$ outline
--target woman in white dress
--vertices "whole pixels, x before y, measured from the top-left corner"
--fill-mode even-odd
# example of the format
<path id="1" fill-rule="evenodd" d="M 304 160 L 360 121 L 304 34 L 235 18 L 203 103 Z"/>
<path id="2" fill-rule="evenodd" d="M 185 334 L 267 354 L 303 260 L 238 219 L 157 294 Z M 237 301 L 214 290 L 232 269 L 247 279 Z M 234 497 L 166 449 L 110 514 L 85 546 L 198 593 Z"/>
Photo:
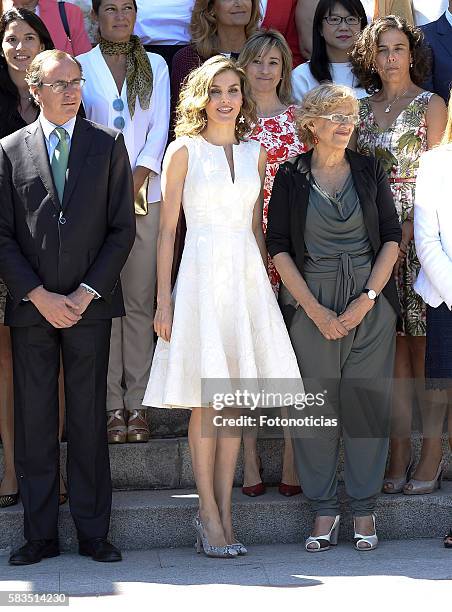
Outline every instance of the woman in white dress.
<path id="1" fill-rule="evenodd" d="M 254 102 L 250 96 L 245 74 L 232 60 L 216 55 L 190 74 L 180 98 L 175 140 L 168 149 L 163 165 L 161 222 L 158 243 L 158 294 L 154 328 L 159 337 L 143 404 L 166 408 L 191 408 L 189 439 L 193 469 L 199 497 L 199 514 L 195 520 L 198 550 L 202 548 L 208 556 L 232 557 L 246 553 L 245 547 L 236 541 L 232 528 L 231 501 L 234 473 L 241 440 L 241 429 L 230 423 L 228 428 L 215 426 L 212 419 L 216 415 L 227 416 L 227 411 L 216 412 L 211 403 L 212 396 L 202 394 L 202 382 L 207 381 L 213 387 L 231 383 L 231 379 L 266 379 L 296 379 L 301 383 L 297 362 L 266 271 L 267 255 L 262 228 L 263 185 L 265 173 L 266 153 L 258 142 L 244 139 L 256 119 Z M 174 291 L 171 296 L 171 273 L 176 228 L 182 203 L 187 223 L 187 231 L 181 263 Z"/>
<path id="2" fill-rule="evenodd" d="M 127 316 L 113 320 L 111 339 L 107 391 L 107 430 L 109 443 L 146 442 L 150 435 L 147 411 L 141 404 L 148 380 L 154 346 L 153 337 L 148 331 L 152 326 L 156 279 L 156 244 L 158 235 L 161 193 L 160 179 L 161 165 L 167 140 L 170 107 L 169 96 L 169 75 L 165 60 L 159 55 L 146 52 L 137 36 L 133 34 L 137 13 L 135 0 L 93 0 L 93 16 L 98 23 L 100 43 L 89 52 L 78 57 L 87 83 L 83 91 L 83 104 L 88 120 L 122 131 L 133 172 L 136 220 L 136 240 L 121 274 L 121 279 Z"/>

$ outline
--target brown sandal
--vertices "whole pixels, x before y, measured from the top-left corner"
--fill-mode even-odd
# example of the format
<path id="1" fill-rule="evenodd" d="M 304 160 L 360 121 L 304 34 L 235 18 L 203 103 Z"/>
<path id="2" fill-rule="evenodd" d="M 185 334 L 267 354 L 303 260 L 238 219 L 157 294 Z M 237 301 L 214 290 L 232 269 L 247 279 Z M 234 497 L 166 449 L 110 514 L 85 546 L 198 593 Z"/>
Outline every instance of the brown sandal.
<path id="1" fill-rule="evenodd" d="M 125 443 L 127 440 L 127 427 L 124 416 L 124 410 L 118 409 L 114 410 L 107 410 L 107 430 L 108 442 L 109 444 L 120 443 Z"/>

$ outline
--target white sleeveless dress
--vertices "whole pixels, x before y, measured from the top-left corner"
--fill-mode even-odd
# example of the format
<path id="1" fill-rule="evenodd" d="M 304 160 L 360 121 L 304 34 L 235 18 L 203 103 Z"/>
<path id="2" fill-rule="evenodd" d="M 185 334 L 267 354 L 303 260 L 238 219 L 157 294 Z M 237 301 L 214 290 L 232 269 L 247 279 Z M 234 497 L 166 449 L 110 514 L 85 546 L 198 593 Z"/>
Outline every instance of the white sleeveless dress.
<path id="1" fill-rule="evenodd" d="M 260 179 L 258 168 L 260 145 L 257 141 L 242 142 L 233 146 L 235 177 L 233 182 L 223 147 L 210 144 L 201 136 L 180 138 L 188 151 L 188 170 L 184 186 L 182 201 L 187 227 L 184 249 L 174 292 L 174 316 L 170 343 L 158 338 L 143 404 L 162 408 L 190 408 L 205 405 L 201 398 L 201 379 L 301 379 L 296 358 L 278 305 L 269 281 L 252 229 L 253 209 L 260 192 Z"/>

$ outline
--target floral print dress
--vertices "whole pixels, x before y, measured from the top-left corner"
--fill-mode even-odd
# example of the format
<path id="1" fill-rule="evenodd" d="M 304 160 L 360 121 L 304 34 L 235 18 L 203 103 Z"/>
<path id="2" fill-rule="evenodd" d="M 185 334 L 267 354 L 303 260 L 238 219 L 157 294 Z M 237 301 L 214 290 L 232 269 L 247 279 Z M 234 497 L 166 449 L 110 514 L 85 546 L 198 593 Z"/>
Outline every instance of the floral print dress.
<path id="1" fill-rule="evenodd" d="M 268 206 L 270 199 L 274 180 L 279 166 L 290 158 L 305 152 L 307 148 L 299 139 L 296 131 L 295 118 L 296 105 L 290 105 L 285 111 L 273 117 L 267 118 L 260 118 L 250 138 L 260 142 L 267 152 L 267 161 L 264 188 L 263 230 L 266 235 L 268 215 Z M 276 295 L 278 295 L 280 279 L 279 275 L 270 257 L 269 256 L 268 267 L 268 273 L 271 285 Z"/>
<path id="2" fill-rule="evenodd" d="M 357 152 L 367 155 L 373 155 L 380 160 L 389 178 L 391 188 L 400 222 L 405 222 L 414 205 L 415 183 L 421 154 L 427 150 L 427 131 L 426 116 L 428 104 L 433 93 L 423 91 L 414 98 L 387 129 L 380 129 L 376 121 L 369 98 L 360 99 L 360 118 L 357 130 Z M 411 336 L 426 336 L 425 305 L 419 295 L 414 291 L 413 286 L 419 272 L 420 266 L 415 249 L 414 241 L 411 241 L 406 257 L 396 277 L 396 282 L 402 310 L 402 325 L 397 334 Z"/>

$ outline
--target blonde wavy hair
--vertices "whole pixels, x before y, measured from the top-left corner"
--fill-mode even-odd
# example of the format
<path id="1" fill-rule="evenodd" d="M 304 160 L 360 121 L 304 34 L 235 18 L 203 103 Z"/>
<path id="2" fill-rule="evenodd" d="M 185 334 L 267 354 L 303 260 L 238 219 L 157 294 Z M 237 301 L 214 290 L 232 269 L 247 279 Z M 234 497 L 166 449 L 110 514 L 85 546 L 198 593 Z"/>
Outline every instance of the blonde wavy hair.
<path id="1" fill-rule="evenodd" d="M 191 18 L 190 27 L 191 40 L 201 58 L 206 59 L 211 57 L 219 53 L 217 32 L 218 30 L 217 22 L 214 11 L 215 0 L 195 0 Z M 258 28 L 261 17 L 260 8 L 260 0 L 252 0 L 251 18 L 245 29 L 245 35 L 247 39 Z"/>
<path id="2" fill-rule="evenodd" d="M 253 60 L 266 54 L 272 49 L 276 48 L 281 53 L 282 61 L 282 78 L 277 87 L 277 95 L 282 104 L 290 105 L 293 102 L 291 78 L 293 60 L 291 51 L 283 35 L 272 29 L 267 30 L 260 30 L 251 35 L 244 46 L 236 63 L 245 70 Z"/>
<path id="3" fill-rule="evenodd" d="M 352 108 L 352 113 L 358 115 L 358 102 L 352 89 L 346 86 L 325 83 L 311 90 L 304 98 L 296 114 L 296 124 L 298 135 L 301 141 L 312 146 L 314 143 L 314 136 L 311 125 L 311 119 L 336 112 L 338 108 L 346 103 L 350 104 Z"/>
<path id="4" fill-rule="evenodd" d="M 451 94 L 448 105 L 448 116 L 445 131 L 440 144 L 442 145 L 446 145 L 452 143 L 452 92 Z"/>
<path id="5" fill-rule="evenodd" d="M 180 93 L 179 102 L 176 112 L 176 122 L 175 131 L 176 137 L 198 135 L 204 130 L 207 124 L 207 115 L 205 109 L 210 99 L 209 92 L 215 77 L 224 72 L 231 70 L 239 77 L 243 101 L 240 113 L 236 121 L 235 134 L 238 141 L 243 141 L 252 131 L 253 127 L 257 121 L 256 107 L 245 72 L 234 61 L 223 56 L 219 55 L 209 59 L 200 67 L 191 72 L 185 82 Z"/>

